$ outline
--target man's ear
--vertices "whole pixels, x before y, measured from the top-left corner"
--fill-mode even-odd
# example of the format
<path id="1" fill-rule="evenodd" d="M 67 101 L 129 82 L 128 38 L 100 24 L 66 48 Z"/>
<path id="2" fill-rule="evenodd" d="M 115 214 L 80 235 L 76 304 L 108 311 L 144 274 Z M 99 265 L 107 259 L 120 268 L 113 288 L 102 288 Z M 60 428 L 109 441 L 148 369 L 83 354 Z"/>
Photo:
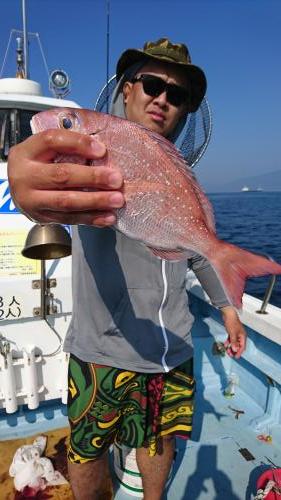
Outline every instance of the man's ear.
<path id="1" fill-rule="evenodd" d="M 129 96 L 130 95 L 133 84 L 131 82 L 127 81 L 124 83 L 123 90 L 124 104 L 126 104 Z"/>

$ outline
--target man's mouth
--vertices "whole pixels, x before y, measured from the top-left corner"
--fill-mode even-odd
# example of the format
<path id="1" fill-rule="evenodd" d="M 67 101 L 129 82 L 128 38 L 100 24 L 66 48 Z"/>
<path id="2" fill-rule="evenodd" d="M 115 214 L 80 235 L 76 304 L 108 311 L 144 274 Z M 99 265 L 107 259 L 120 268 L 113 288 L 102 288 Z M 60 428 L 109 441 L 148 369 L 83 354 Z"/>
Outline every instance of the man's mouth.
<path id="1" fill-rule="evenodd" d="M 153 120 L 157 122 L 162 123 L 165 121 L 165 116 L 161 113 L 154 111 L 150 111 L 149 113 Z"/>

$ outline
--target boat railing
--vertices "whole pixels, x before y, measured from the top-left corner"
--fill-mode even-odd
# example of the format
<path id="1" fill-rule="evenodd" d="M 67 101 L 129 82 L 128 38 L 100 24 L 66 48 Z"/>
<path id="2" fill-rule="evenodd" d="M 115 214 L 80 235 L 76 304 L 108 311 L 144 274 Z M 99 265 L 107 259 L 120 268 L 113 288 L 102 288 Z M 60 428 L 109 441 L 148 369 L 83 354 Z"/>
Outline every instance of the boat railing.
<path id="1" fill-rule="evenodd" d="M 265 292 L 262 304 L 260 309 L 256 311 L 256 313 L 261 314 L 267 314 L 266 309 L 272 294 L 273 289 L 276 281 L 276 275 L 271 275 L 267 288 Z M 269 259 L 272 260 L 274 259 Z"/>
<path id="2" fill-rule="evenodd" d="M 256 311 L 256 313 L 261 314 L 268 314 L 266 310 L 268 304 L 271 297 L 272 293 L 276 280 L 276 275 L 271 275 L 264 296 L 261 307 L 260 309 Z M 276 261 L 269 255 L 264 253 L 260 253 L 258 254 L 264 257 L 265 257 L 271 261 L 274 262 Z"/>

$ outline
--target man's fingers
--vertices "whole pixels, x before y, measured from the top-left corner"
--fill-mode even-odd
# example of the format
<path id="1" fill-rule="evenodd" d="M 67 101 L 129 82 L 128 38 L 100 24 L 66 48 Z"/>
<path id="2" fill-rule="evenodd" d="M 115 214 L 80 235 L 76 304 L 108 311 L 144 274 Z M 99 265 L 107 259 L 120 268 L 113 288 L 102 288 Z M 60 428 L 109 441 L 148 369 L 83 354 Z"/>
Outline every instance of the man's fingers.
<path id="1" fill-rule="evenodd" d="M 42 175 L 42 167 L 38 168 L 37 164 L 34 164 L 32 171 L 33 174 L 30 186 L 40 190 L 65 189 L 81 188 L 96 189 L 119 189 L 122 187 L 123 179 L 121 172 L 117 169 L 109 167 L 97 166 L 98 167 L 76 164 L 76 165 L 69 163 L 52 163 L 44 165 L 44 175 Z"/>
<path id="2" fill-rule="evenodd" d="M 233 357 L 232 345 L 230 339 L 228 338 L 224 343 L 224 345 L 226 349 L 226 353 L 231 357 Z"/>
<path id="3" fill-rule="evenodd" d="M 236 358 L 239 358 L 242 354 L 246 348 L 246 337 L 243 333 L 239 338 L 239 343 L 237 353 L 235 355 Z"/>
<path id="4" fill-rule="evenodd" d="M 58 153 L 79 155 L 85 158 L 92 159 L 102 158 L 106 154 L 106 149 L 105 145 L 101 143 L 93 136 L 65 130 L 59 130 L 47 130 L 34 135 L 30 137 L 23 143 L 17 146 L 17 155 L 21 147 L 24 158 L 37 159 L 46 162 L 50 161 L 56 157 Z M 12 147 L 10 154 L 13 158 L 14 151 Z"/>
<path id="5" fill-rule="evenodd" d="M 124 198 L 121 192 L 115 191 L 70 191 L 38 191 L 33 194 L 32 203 L 36 206 L 40 206 L 40 210 L 36 210 L 42 214 L 46 211 L 61 212 L 73 212 L 92 211 L 90 212 L 99 211 L 109 211 L 112 209 L 121 208 L 124 203 Z M 28 213 L 28 202 L 26 202 L 26 210 Z"/>
<path id="6" fill-rule="evenodd" d="M 29 208 L 27 201 L 25 204 L 25 211 L 35 220 L 42 223 L 54 222 L 66 224 L 83 224 L 100 226 L 100 227 L 113 225 L 116 221 L 116 216 L 114 209 L 120 208 L 124 203 L 124 197 L 120 192 L 112 191 L 82 192 L 80 191 L 38 191 L 33 193 L 32 206 L 40 206 L 40 210 L 32 211 L 32 207 Z"/>
<path id="7" fill-rule="evenodd" d="M 239 335 L 237 336 L 232 334 L 224 343 L 226 350 L 227 354 L 231 357 L 239 358 L 242 354 L 245 349 L 246 345 L 246 339 L 244 335 Z"/>
<path id="8" fill-rule="evenodd" d="M 102 212 L 97 211 L 89 212 L 66 212 L 68 213 L 50 211 L 46 210 L 39 214 L 35 214 L 36 219 L 41 223 L 48 223 L 52 222 L 63 224 L 78 225 L 93 225 L 98 227 L 111 226 L 115 224 L 116 220 L 116 214 L 112 212 Z"/>

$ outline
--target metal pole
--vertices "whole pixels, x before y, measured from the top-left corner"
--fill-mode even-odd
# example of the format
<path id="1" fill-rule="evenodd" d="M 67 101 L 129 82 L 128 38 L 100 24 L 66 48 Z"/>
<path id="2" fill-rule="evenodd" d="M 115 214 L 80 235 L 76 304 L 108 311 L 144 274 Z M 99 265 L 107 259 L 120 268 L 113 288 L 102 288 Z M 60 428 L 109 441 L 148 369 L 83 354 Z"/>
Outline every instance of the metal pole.
<path id="1" fill-rule="evenodd" d="M 107 34 L 106 53 L 107 57 L 106 58 L 106 83 L 107 85 L 108 83 L 109 79 L 109 40 L 110 20 L 110 0 L 107 0 Z M 109 101 L 108 89 L 108 85 L 107 86 L 106 89 L 107 89 L 106 102 L 106 112 L 108 113 L 109 108 L 109 104 L 108 99 Z"/>
<path id="2" fill-rule="evenodd" d="M 41 310 L 41 318 L 46 320 L 46 278 L 45 259 L 41 260 L 41 302 L 40 306 Z"/>
<path id="3" fill-rule="evenodd" d="M 22 0 L 22 7 L 23 27 L 23 35 L 24 55 L 24 68 L 25 78 L 29 78 L 29 74 L 28 67 L 29 63 L 28 58 L 28 37 L 27 28 L 26 17 L 25 0 Z"/>
<path id="4" fill-rule="evenodd" d="M 260 310 L 256 311 L 257 313 L 262 314 L 267 314 L 266 309 L 268 304 L 271 297 L 272 292 L 276 281 L 276 276 L 274 275 L 272 275 L 268 284 L 263 300 L 262 305 Z"/>

